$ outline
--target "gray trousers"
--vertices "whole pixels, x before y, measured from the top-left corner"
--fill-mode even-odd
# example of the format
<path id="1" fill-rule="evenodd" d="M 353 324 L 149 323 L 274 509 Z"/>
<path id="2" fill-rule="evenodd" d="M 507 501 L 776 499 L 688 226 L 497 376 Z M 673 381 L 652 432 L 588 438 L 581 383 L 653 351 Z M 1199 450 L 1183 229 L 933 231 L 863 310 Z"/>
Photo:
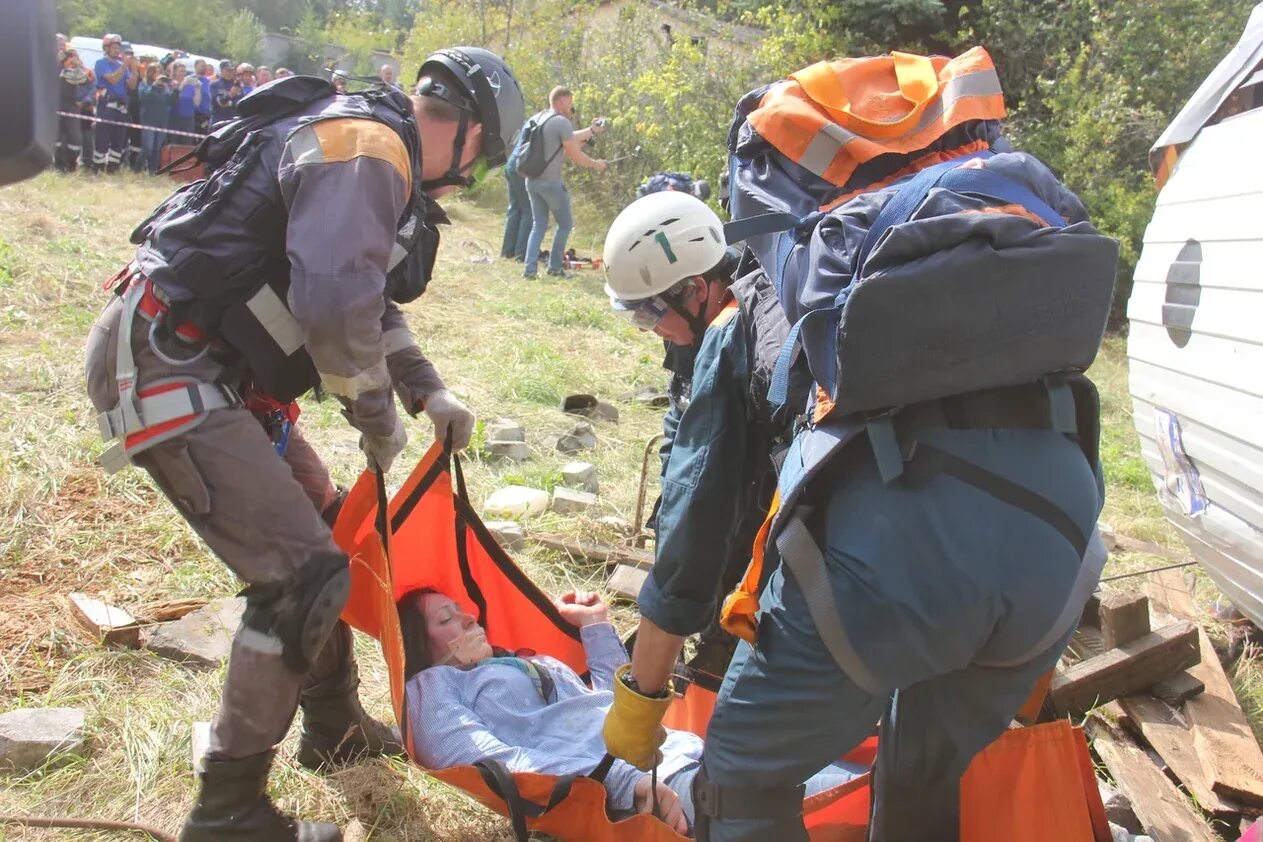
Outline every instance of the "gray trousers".
<path id="1" fill-rule="evenodd" d="M 291 433 L 286 457 L 282 461 L 256 417 L 244 409 L 212 410 L 199 426 L 135 455 L 134 462 L 146 470 L 177 511 L 238 578 L 250 585 L 285 581 L 296 574 L 315 553 L 340 553 L 321 514 L 337 494 L 326 468 L 297 426 Z M 350 628 L 340 623 L 306 677 L 287 669 L 272 638 L 239 628 L 233 643 L 219 711 L 212 726 L 209 755 L 216 759 L 241 759 L 270 749 L 286 735 L 296 711 L 302 689 L 340 676 L 353 665 Z M 94 325 L 85 351 L 89 397 L 100 412 L 117 404 L 116 355 L 122 300 L 114 298 Z M 138 391 L 156 379 L 179 376 L 213 383 L 221 374 L 221 367 L 208 357 L 186 365 L 172 366 L 160 359 L 148 345 L 149 323 L 137 315 L 130 340 L 136 363 Z M 163 348 L 169 356 L 187 356 L 187 351 Z"/>

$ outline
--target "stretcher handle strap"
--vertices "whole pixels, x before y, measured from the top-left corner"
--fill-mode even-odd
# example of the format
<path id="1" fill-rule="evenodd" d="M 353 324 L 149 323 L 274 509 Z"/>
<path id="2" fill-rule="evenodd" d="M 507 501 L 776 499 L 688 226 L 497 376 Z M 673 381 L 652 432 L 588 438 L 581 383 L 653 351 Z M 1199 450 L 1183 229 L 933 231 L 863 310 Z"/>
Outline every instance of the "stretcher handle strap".
<path id="1" fill-rule="evenodd" d="M 376 484 L 377 500 L 376 525 L 384 550 L 389 558 L 389 534 L 390 530 L 387 494 L 384 477 L 384 473 L 379 467 L 374 470 Z"/>
<path id="2" fill-rule="evenodd" d="M 506 803 L 517 842 L 528 842 L 527 818 L 539 818 L 569 797 L 576 775 L 559 776 L 547 804 L 543 805 L 525 799 L 521 794 L 511 772 L 503 762 L 492 758 L 486 758 L 473 764 L 478 771 L 488 789 Z"/>

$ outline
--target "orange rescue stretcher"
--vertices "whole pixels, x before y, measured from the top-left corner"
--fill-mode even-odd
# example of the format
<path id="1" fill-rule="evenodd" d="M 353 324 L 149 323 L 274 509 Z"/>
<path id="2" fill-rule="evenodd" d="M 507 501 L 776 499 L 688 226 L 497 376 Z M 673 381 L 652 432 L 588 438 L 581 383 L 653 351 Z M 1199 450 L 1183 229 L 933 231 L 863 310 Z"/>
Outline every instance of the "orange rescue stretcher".
<path id="1" fill-rule="evenodd" d="M 559 616 L 550 600 L 500 547 L 469 502 L 459 460 L 436 443 L 389 502 L 379 475 L 366 471 L 351 490 L 334 530 L 335 539 L 351 558 L 352 591 L 343 616 L 349 624 L 379 641 L 389 673 L 392 704 L 409 753 L 413 752 L 411 735 L 426 723 L 409 721 L 404 698 L 404 652 L 395 600 L 412 589 L 426 587 L 441 591 L 475 614 L 496 646 L 551 655 L 584 675 L 588 671 L 578 631 Z M 975 758 L 962 781 L 961 842 L 1107 842 L 1111 839 L 1084 736 L 1066 720 L 1009 731 Z M 565 842 L 667 842 L 685 838 L 650 814 L 615 820 L 606 813 L 604 786 L 589 777 L 528 773 L 494 774 L 484 767 L 466 765 L 425 771 L 511 819 L 520 840 L 530 831 L 541 831 Z M 804 819 L 812 842 L 862 842 L 866 834 L 870 795 L 868 774 L 805 800 Z M 696 682 L 686 682 L 670 710 L 665 725 L 705 735 L 716 693 Z M 871 764 L 877 750 L 874 737 L 847 756 L 848 761 Z"/>

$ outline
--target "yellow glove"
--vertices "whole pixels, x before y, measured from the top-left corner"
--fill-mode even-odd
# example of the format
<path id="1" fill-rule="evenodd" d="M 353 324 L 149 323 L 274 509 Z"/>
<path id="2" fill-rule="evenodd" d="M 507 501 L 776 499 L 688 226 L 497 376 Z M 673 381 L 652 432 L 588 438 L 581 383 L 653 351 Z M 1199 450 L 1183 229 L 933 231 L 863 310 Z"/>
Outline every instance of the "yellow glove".
<path id="1" fill-rule="evenodd" d="M 658 749 L 666 738 L 666 732 L 661 723 L 672 701 L 672 695 L 669 690 L 663 698 L 649 697 L 629 687 L 623 680 L 630 672 L 630 663 L 616 670 L 614 684 L 614 702 L 604 724 L 603 734 L 608 753 L 644 771 L 652 769 L 657 763 Z"/>

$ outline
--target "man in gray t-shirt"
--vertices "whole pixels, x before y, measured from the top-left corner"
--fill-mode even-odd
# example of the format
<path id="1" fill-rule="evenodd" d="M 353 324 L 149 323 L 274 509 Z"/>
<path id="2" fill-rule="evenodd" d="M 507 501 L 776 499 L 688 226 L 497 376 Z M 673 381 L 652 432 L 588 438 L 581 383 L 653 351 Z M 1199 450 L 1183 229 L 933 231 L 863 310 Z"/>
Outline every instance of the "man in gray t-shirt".
<path id="1" fill-rule="evenodd" d="M 563 276 L 562 263 L 567 239 L 573 227 L 569 195 L 562 180 L 563 157 L 583 167 L 605 172 L 607 161 L 590 158 L 579 146 L 604 131 L 604 121 L 597 119 L 589 127 L 579 130 L 573 129 L 573 96 L 570 90 L 559 86 L 549 93 L 550 108 L 536 116 L 537 125 L 542 125 L 541 136 L 545 159 L 551 158 L 540 176 L 526 178 L 526 188 L 531 206 L 532 224 L 527 246 L 523 277 L 532 278 L 537 276 L 539 251 L 546 232 L 550 211 L 558 225 L 549 255 L 548 275 Z"/>

